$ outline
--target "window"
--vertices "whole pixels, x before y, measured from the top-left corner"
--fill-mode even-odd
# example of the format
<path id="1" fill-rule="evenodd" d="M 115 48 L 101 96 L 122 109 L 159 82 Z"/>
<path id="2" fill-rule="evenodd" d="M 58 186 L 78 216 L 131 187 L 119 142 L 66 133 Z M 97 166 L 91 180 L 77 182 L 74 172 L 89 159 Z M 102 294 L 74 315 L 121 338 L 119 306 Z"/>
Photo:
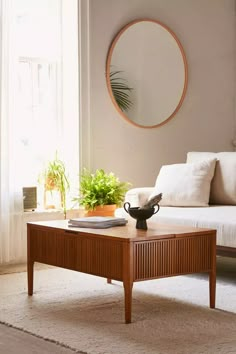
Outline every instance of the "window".
<path id="1" fill-rule="evenodd" d="M 26 260 L 26 239 L 25 224 L 22 216 L 23 202 L 22 187 L 28 187 L 37 185 L 38 176 L 43 170 L 47 161 L 52 159 L 57 151 L 59 156 L 65 163 L 69 176 L 71 187 L 71 196 L 77 195 L 79 164 L 79 136 L 78 115 L 79 109 L 78 102 L 79 94 L 78 81 L 78 11 L 77 6 L 81 2 L 76 0 L 0 0 L 0 30 L 1 36 L 0 47 L 0 222 L 1 226 L 0 241 L 0 264 L 11 262 L 21 262 Z M 42 190 L 38 195 L 38 200 L 43 207 L 43 195 Z M 70 196 L 68 196 L 67 205 L 69 207 Z"/>
<path id="2" fill-rule="evenodd" d="M 13 56 L 14 103 L 12 118 L 12 151 L 17 171 L 19 171 L 19 182 L 22 187 L 36 185 L 39 176 L 48 160 L 52 159 L 57 151 L 59 156 L 65 162 L 72 186 L 75 186 L 79 171 L 78 140 L 79 133 L 78 128 L 78 51 L 77 0 L 13 0 L 15 13 L 12 37 L 13 41 L 12 52 Z M 40 207 L 42 205 L 42 193 L 38 187 Z"/>

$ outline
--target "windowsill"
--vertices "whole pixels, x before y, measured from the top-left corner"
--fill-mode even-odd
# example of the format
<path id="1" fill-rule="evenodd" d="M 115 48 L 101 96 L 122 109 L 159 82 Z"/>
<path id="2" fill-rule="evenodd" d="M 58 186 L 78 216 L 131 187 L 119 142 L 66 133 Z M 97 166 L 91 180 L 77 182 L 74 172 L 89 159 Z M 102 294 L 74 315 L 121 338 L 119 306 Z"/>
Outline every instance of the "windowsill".
<path id="1" fill-rule="evenodd" d="M 25 211 L 23 212 L 23 216 L 24 220 L 30 221 L 39 220 L 39 219 L 43 221 L 42 218 L 45 218 L 45 220 L 62 219 L 64 219 L 64 211 L 60 209 L 36 209 L 33 211 Z M 80 208 L 82 209 L 71 209 L 66 211 L 66 219 L 85 216 L 84 215 L 84 209 Z"/>
<path id="2" fill-rule="evenodd" d="M 24 210 L 24 214 L 40 214 L 38 213 L 42 214 L 47 213 L 45 214 L 52 213 L 62 213 L 64 212 L 60 209 L 37 209 L 33 210 Z"/>

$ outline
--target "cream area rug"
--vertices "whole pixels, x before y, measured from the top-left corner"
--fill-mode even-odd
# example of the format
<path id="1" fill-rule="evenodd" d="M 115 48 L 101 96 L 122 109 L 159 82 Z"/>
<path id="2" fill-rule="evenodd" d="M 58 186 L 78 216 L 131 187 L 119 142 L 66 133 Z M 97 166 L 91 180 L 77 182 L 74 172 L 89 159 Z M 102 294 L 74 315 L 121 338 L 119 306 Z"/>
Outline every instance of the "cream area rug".
<path id="1" fill-rule="evenodd" d="M 236 258 L 233 265 L 229 270 L 229 277 L 219 271 L 217 278 L 216 309 L 209 309 L 208 286 L 208 275 L 201 275 L 181 276 L 134 283 L 133 294 L 132 323 L 128 325 L 124 323 L 124 301 L 123 286 L 121 282 L 106 283 L 106 279 L 58 268 L 39 269 L 35 271 L 34 282 L 34 296 L 28 297 L 27 293 L 27 272 L 0 275 L 0 322 L 20 329 L 46 339 L 59 343 L 76 351 L 91 354 L 137 354 L 141 353 L 162 354 L 231 354 L 236 353 Z"/>

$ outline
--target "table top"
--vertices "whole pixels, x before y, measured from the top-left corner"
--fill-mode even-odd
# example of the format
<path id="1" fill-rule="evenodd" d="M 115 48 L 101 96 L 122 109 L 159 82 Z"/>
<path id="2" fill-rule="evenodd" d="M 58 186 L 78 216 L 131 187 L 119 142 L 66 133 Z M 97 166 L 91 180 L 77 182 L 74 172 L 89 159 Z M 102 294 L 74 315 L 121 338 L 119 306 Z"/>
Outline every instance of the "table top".
<path id="1" fill-rule="evenodd" d="M 68 220 L 54 220 L 51 221 L 28 222 L 27 225 L 34 225 L 40 228 L 50 228 L 58 230 L 63 230 L 67 232 L 72 235 L 84 235 L 89 234 L 90 236 L 94 236 L 98 235 L 110 238 L 115 238 L 124 240 L 129 242 L 136 241 L 148 240 L 157 239 L 185 237 L 189 237 L 199 235 L 204 235 L 209 234 L 213 235 L 217 232 L 214 229 L 200 228 L 188 226 L 176 225 L 164 224 L 160 224 L 156 222 L 149 222 L 147 230 L 136 229 L 136 222 L 133 220 L 129 220 L 127 225 L 123 226 L 118 226 L 104 229 L 86 228 L 82 228 L 72 227 L 68 226 Z"/>

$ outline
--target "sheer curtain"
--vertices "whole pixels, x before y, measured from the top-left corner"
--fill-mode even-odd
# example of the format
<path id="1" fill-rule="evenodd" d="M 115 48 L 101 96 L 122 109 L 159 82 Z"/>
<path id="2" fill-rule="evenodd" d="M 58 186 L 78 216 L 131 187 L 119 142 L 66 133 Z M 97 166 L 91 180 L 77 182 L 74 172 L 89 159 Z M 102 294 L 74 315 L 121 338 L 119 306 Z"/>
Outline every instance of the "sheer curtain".
<path id="1" fill-rule="evenodd" d="M 1 85 L 0 94 L 0 179 L 0 263 L 6 263 L 18 257 L 19 261 L 25 246 L 22 242 L 22 221 L 23 203 L 21 195 L 22 191 L 17 177 L 18 173 L 15 159 L 12 152 L 14 131 L 13 123 L 14 105 L 13 99 L 14 95 L 13 92 L 15 88 L 13 79 L 14 75 L 12 61 L 14 61 L 14 57 L 11 45 L 13 13 L 12 0 L 0 0 L 1 10 L 1 30 L 0 81 Z"/>
<path id="2" fill-rule="evenodd" d="M 18 263 L 26 260 L 26 227 L 23 206 L 23 198 L 22 187 L 38 185 L 38 178 L 48 161 L 52 159 L 57 150 L 60 158 L 64 160 L 71 183 L 71 193 L 75 195 L 77 186 L 79 166 L 78 85 L 78 35 L 77 0 L 0 0 L 0 168 L 0 265 L 6 263 Z M 32 90 L 26 90 L 24 85 L 32 86 Z M 70 47 L 64 43 L 70 37 Z"/>

